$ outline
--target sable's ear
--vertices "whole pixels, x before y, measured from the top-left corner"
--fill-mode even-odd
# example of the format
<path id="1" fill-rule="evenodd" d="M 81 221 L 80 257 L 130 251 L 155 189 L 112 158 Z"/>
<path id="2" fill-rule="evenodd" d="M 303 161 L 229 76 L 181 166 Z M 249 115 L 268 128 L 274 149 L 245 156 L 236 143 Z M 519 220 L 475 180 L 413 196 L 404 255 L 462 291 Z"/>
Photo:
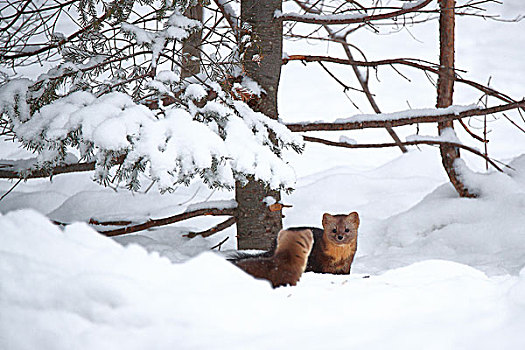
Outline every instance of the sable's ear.
<path id="1" fill-rule="evenodd" d="M 328 223 L 332 221 L 333 221 L 334 217 L 331 215 L 327 213 L 324 213 L 323 216 L 322 223 L 324 227 L 327 223 Z"/>
<path id="2" fill-rule="evenodd" d="M 359 216 L 357 212 L 353 212 L 349 214 L 348 215 L 346 219 L 352 222 L 358 227 L 360 222 Z"/>

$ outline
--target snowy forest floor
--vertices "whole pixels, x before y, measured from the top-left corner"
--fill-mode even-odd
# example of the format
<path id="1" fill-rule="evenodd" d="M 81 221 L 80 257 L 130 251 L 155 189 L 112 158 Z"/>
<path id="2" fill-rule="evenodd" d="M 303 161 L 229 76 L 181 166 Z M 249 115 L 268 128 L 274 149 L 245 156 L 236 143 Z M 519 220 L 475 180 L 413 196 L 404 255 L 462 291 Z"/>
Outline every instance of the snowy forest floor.
<path id="1" fill-rule="evenodd" d="M 114 349 L 175 348 L 179 349 L 362 348 L 383 349 L 387 343 L 390 348 L 465 349 L 521 349 L 525 344 L 523 329 L 525 322 L 525 270 L 520 271 L 525 264 L 525 157 L 518 158 L 511 164 L 516 170 L 512 176 L 497 174 L 471 176 L 482 194 L 480 199 L 459 199 L 443 177 L 437 150 L 413 151 L 375 169 L 357 172 L 351 167 L 335 167 L 300 178 L 297 190 L 283 199 L 294 206 L 286 212 L 285 225 L 319 225 L 322 212 L 344 213 L 356 209 L 361 215 L 358 252 L 350 277 L 305 273 L 296 287 L 284 287 L 273 290 L 267 282 L 253 279 L 208 249 L 228 235 L 234 235 L 233 229 L 208 238 L 182 239 L 182 232 L 197 229 L 211 219 L 196 219 L 192 226 L 165 228 L 117 238 L 113 240 L 96 234 L 84 224 L 73 224 L 62 231 L 34 211 L 15 211 L 1 217 L 2 241 L 0 252 L 1 297 L 0 342 L 5 349 Z M 90 213 L 125 213 L 139 217 L 148 214 L 152 207 L 169 209 L 168 200 L 154 193 L 132 195 L 101 188 L 91 182 L 86 174 L 58 176 L 52 182 L 40 181 L 32 182 L 5 199 L 1 209 L 31 204 L 52 218 L 74 213 L 79 219 Z M 170 194 L 172 203 L 195 195 L 195 188 L 181 188 L 181 193 Z M 315 157 L 317 145 L 304 155 Z M 233 237 L 225 243 L 226 248 L 235 246 Z M 207 197 L 204 187 L 195 196 Z M 216 192 L 211 198 L 227 195 Z"/>

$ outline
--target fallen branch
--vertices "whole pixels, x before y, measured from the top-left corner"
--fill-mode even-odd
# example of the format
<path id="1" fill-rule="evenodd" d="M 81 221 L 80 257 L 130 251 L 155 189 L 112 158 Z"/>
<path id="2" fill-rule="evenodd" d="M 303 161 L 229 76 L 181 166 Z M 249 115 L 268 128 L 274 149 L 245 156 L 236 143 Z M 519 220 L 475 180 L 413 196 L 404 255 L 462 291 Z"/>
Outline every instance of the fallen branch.
<path id="1" fill-rule="evenodd" d="M 488 108 L 467 110 L 459 113 L 446 113 L 439 115 L 425 115 L 413 117 L 408 117 L 385 120 L 375 119 L 343 122 L 337 123 L 317 122 L 295 123 L 285 124 L 293 132 L 320 131 L 331 131 L 354 130 L 369 128 L 377 128 L 392 127 L 416 124 L 460 119 L 475 116 L 492 114 L 518 108 L 525 108 L 525 100 L 509 103 Z"/>
<path id="2" fill-rule="evenodd" d="M 209 229 L 204 231 L 198 232 L 189 232 L 188 234 L 184 235 L 184 237 L 193 238 L 199 235 L 203 237 L 207 237 L 212 235 L 225 229 L 231 226 L 236 222 L 236 217 L 232 217 L 228 219 Z"/>
<path id="3" fill-rule="evenodd" d="M 187 212 L 160 219 L 151 219 L 141 224 L 133 225 L 118 229 L 105 231 L 97 231 L 100 233 L 109 237 L 127 234 L 140 231 L 146 230 L 153 227 L 164 226 L 198 216 L 214 215 L 221 216 L 219 215 L 235 216 L 236 210 L 235 208 L 226 208 L 222 209 L 216 208 L 206 208 Z"/>
<path id="4" fill-rule="evenodd" d="M 445 145 L 460 148 L 466 150 L 483 158 L 496 169 L 501 172 L 503 171 L 494 161 L 487 156 L 475 149 L 465 145 L 458 143 L 445 141 L 431 140 L 419 140 L 417 141 L 412 141 L 402 142 L 402 144 L 407 146 L 424 144 L 429 145 Z M 307 136 L 303 136 L 304 140 L 310 142 L 314 142 L 332 146 L 348 148 L 376 148 L 395 147 L 398 145 L 395 143 L 365 144 L 351 144 L 342 142 L 338 142 Z"/>

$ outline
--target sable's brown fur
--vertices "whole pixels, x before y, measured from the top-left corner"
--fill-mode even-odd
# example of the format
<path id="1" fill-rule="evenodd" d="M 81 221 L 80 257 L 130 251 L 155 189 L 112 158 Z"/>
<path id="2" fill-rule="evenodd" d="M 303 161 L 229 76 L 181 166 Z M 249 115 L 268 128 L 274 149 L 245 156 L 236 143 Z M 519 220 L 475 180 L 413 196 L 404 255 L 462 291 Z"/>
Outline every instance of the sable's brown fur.
<path id="1" fill-rule="evenodd" d="M 281 230 L 278 235 L 277 242 L 277 246 L 272 256 L 268 257 L 258 257 L 239 260 L 233 263 L 246 272 L 257 278 L 265 279 L 269 280 L 274 288 L 280 286 L 289 284 L 294 286 L 300 278 L 306 267 L 308 257 L 312 248 L 313 242 L 313 238 L 312 231 L 308 229 L 302 230 Z"/>
<path id="2" fill-rule="evenodd" d="M 319 273 L 344 274 L 349 274 L 357 247 L 357 232 L 359 224 L 359 217 L 356 211 L 346 215 L 332 215 L 325 213 L 323 216 L 323 229 L 315 228 L 310 228 L 314 235 L 314 244 L 308 260 L 306 271 L 311 271 Z M 306 228 L 293 228 L 290 230 L 301 230 Z"/>

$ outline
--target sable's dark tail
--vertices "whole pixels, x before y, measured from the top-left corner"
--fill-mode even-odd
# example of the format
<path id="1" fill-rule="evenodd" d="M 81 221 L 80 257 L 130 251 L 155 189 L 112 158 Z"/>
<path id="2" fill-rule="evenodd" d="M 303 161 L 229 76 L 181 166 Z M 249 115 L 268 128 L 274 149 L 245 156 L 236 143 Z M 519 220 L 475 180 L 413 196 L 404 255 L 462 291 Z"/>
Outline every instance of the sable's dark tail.
<path id="1" fill-rule="evenodd" d="M 266 252 L 256 253 L 250 253 L 238 251 L 229 254 L 227 258 L 227 260 L 233 263 L 235 263 L 248 259 L 259 258 L 272 257 L 273 255 L 274 250 L 264 251 Z"/>
<path id="2" fill-rule="evenodd" d="M 305 229 L 301 230 L 281 230 L 278 235 L 277 241 L 277 245 L 274 256 L 278 256 L 284 259 L 289 259 L 291 264 L 301 267 L 301 274 L 305 270 L 308 258 L 312 248 L 314 239 L 312 231 L 309 229 Z"/>
<path id="3" fill-rule="evenodd" d="M 306 267 L 307 262 L 313 243 L 313 235 L 310 229 L 300 230 L 301 231 L 284 230 L 280 231 L 277 240 L 277 246 L 272 256 L 268 257 L 258 257 L 246 258 L 233 262 L 240 268 L 254 277 L 269 280 L 274 288 L 288 284 L 295 285 L 300 278 Z"/>

